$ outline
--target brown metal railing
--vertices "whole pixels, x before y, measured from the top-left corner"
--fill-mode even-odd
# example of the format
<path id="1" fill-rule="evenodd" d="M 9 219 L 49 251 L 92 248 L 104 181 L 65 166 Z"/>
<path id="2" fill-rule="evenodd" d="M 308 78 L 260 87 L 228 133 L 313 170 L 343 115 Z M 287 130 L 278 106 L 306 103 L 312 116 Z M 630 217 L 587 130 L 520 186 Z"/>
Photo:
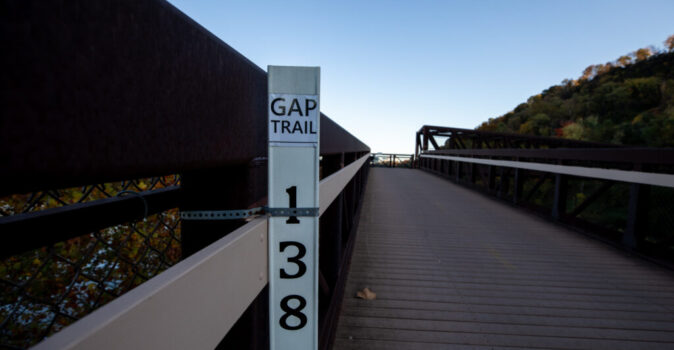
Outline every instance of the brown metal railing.
<path id="1" fill-rule="evenodd" d="M 373 167 L 401 168 L 412 168 L 414 163 L 414 155 L 410 154 L 403 154 L 381 153 L 373 153 L 370 158 L 370 166 Z"/>
<path id="2" fill-rule="evenodd" d="M 674 206 L 674 149 L 632 148 L 551 138 L 485 132 L 451 128 L 424 126 L 417 134 L 418 167 L 494 196 L 563 224 L 577 228 L 618 246 L 654 259 L 672 267 L 674 251 Z M 435 139 L 438 134 L 447 138 L 441 147 Z M 435 148 L 429 151 L 429 143 Z"/>
<path id="3" fill-rule="evenodd" d="M 83 1 L 11 2 L 0 14 L 5 47 L 2 79 L 3 100 L 0 112 L 0 205 L 20 196 L 27 203 L 37 203 L 39 197 L 56 205 L 35 205 L 27 211 L 4 207 L 0 218 L 2 307 L 0 314 L 0 347 L 26 348 L 119 295 L 104 276 L 80 283 L 91 266 L 107 266 L 105 274 L 116 274 L 123 264 L 129 271 L 123 293 L 144 280 L 135 279 L 141 265 L 157 261 L 156 273 L 176 262 L 161 255 L 167 244 L 177 245 L 178 260 L 196 252 L 244 224 L 245 220 L 179 222 L 174 210 L 223 210 L 255 207 L 266 204 L 267 182 L 267 73 L 165 1 L 122 1 L 107 3 Z M 321 237 L 320 342 L 326 348 L 333 333 L 360 204 L 368 171 L 364 166 L 320 219 Z M 369 147 L 321 113 L 321 175 L 322 179 L 369 153 Z M 221 347 L 267 349 L 266 297 L 264 289 L 228 334 L 222 334 Z M 154 189 L 145 185 L 128 187 L 119 183 L 138 183 L 139 179 L 157 179 L 168 175 L 178 177 L 180 182 Z M 107 195 L 88 200 L 58 198 L 86 193 L 88 188 L 107 188 Z M 114 242 L 103 262 L 96 253 L 109 235 Z M 63 253 L 63 247 L 83 250 L 74 261 Z M 146 229 L 153 216 L 172 219 L 156 221 L 159 226 Z M 160 243 L 156 236 L 170 227 L 166 243 Z M 68 312 L 68 303 L 84 309 L 74 315 Z M 133 236 L 148 244 L 128 245 Z M 50 291 L 37 293 L 37 283 Z M 90 303 L 86 293 L 92 293 L 91 299 L 102 302 Z"/>

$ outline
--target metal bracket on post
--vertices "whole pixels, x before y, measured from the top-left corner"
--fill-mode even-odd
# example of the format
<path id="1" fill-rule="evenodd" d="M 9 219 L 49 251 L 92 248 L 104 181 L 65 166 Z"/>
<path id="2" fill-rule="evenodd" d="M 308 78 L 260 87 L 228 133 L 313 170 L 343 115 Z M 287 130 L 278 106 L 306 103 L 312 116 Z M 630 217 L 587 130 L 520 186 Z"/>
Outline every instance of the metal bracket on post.
<path id="1" fill-rule="evenodd" d="M 185 211 L 180 213 L 180 218 L 183 220 L 230 220 L 243 219 L 261 214 L 268 214 L 273 217 L 319 217 L 319 208 L 281 208 L 255 207 L 257 208 L 234 210 L 204 211 Z"/>
<path id="2" fill-rule="evenodd" d="M 265 208 L 265 212 L 274 217 L 279 217 L 277 216 L 286 217 L 294 216 L 297 217 L 319 217 L 319 208 Z"/>
<path id="3" fill-rule="evenodd" d="M 243 219 L 260 214 L 264 211 L 264 207 L 256 207 L 256 208 L 236 210 L 229 210 L 207 211 L 184 211 L 180 213 L 180 218 L 183 220 L 230 220 Z"/>

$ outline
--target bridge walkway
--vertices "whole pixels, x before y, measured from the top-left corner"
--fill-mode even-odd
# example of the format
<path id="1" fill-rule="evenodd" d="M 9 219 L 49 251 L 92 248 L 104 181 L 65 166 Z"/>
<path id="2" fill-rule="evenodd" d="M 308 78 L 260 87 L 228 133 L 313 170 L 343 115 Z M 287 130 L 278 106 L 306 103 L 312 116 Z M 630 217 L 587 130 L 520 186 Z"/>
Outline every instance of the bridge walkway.
<path id="1" fill-rule="evenodd" d="M 662 349 L 674 349 L 674 276 L 671 272 L 575 232 L 571 231 L 420 170 L 372 168 L 368 181 L 353 259 L 350 268 L 334 349 Z M 376 293 L 376 300 L 360 300 L 353 295 L 366 286 Z"/>

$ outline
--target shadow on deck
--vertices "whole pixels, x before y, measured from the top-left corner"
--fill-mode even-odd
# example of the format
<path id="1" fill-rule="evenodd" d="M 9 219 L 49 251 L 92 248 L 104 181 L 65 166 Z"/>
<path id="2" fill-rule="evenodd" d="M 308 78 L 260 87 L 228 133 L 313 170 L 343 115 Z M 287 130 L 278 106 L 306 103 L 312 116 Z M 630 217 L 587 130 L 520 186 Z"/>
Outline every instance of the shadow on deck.
<path id="1" fill-rule="evenodd" d="M 371 170 L 335 342 L 334 349 L 493 349 L 508 348 L 587 349 L 674 349 L 674 279 L 671 272 L 599 242 L 536 217 L 420 170 L 375 168 Z M 354 298 L 356 291 L 367 286 L 378 294 L 376 300 L 362 300 Z"/>

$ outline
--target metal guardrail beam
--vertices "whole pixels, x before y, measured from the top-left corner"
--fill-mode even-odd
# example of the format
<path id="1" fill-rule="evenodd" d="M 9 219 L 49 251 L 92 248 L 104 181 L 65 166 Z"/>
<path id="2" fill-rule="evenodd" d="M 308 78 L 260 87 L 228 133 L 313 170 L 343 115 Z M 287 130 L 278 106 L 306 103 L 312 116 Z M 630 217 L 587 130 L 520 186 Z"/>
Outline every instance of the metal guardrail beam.
<path id="1" fill-rule="evenodd" d="M 325 211 L 341 192 L 350 180 L 368 159 L 370 155 L 368 154 L 363 156 L 335 173 L 327 177 L 320 182 L 319 202 L 320 204 L 319 212 L 321 216 Z"/>
<path id="2" fill-rule="evenodd" d="M 159 0 L 141 1 L 127 0 L 104 2 L 51 0 L 42 2 L 26 1 L 7 2 L 0 13 L 0 26 L 5 54 L 0 56 L 0 89 L 4 92 L 0 109 L 0 190 L 0 195 L 178 173 L 194 170 L 248 162 L 256 157 L 267 157 L 267 77 L 264 71 L 167 2 Z M 321 114 L 321 151 L 325 154 L 369 151 L 368 147 L 327 117 Z"/>
<path id="3" fill-rule="evenodd" d="M 12 244 L 3 244 L 0 248 L 0 258 L 4 258 L 9 256 L 70 239 L 121 223 L 134 221 L 179 206 L 180 188 L 173 186 L 166 188 L 144 192 L 137 194 L 106 198 L 95 201 L 75 204 L 51 209 L 0 217 L 0 232 Z"/>
<path id="4" fill-rule="evenodd" d="M 362 152 L 370 152 L 370 148 L 339 125 L 323 114 L 321 114 L 320 139 L 320 149 L 321 155 Z"/>
<path id="5" fill-rule="evenodd" d="M 513 133 L 487 131 L 449 127 L 429 125 L 424 125 L 419 129 L 418 134 L 422 134 L 425 132 L 430 135 L 450 136 L 454 135 L 470 137 L 472 136 L 490 138 L 507 138 L 515 140 L 528 140 L 541 142 L 542 144 L 567 145 L 572 145 L 578 147 L 583 147 L 587 148 L 592 147 L 608 147 L 606 146 L 621 147 L 618 145 L 614 145 L 606 143 L 593 142 L 542 136 L 538 136 Z"/>
<path id="6" fill-rule="evenodd" d="M 432 151 L 422 154 L 419 164 L 420 168 L 430 171 L 457 183 L 474 188 L 545 216 L 554 221 L 578 228 L 594 237 L 658 263 L 671 268 L 671 226 L 667 220 L 668 205 L 671 201 L 671 190 L 674 186 L 674 176 L 671 165 L 672 149 L 641 149 L 619 148 L 614 150 L 598 149 L 554 149 L 532 150 L 527 149 L 453 150 Z M 590 206 L 594 206 L 594 212 L 587 215 L 582 215 Z M 590 180 L 586 191 L 583 184 Z M 548 185 L 539 190 L 546 180 Z M 539 194 L 536 200 L 532 200 L 535 193 Z M 660 157 L 666 158 L 659 162 Z"/>
<path id="7" fill-rule="evenodd" d="M 546 137 L 512 133 L 506 133 L 438 126 L 423 125 L 416 133 L 415 146 L 415 157 L 421 153 L 429 151 L 429 141 L 435 150 L 446 149 L 465 149 L 469 148 L 474 149 L 484 148 L 493 149 L 503 149 L 514 148 L 518 149 L 535 148 L 605 148 L 622 147 L 619 145 L 608 144 L 551 137 Z M 448 145 L 439 145 L 435 137 L 448 137 Z"/>
<path id="8" fill-rule="evenodd" d="M 562 148 L 557 148 L 553 149 L 460 149 L 428 151 L 423 153 L 429 155 L 440 155 L 490 157 L 506 157 L 532 159 L 586 161 L 609 163 L 652 164 L 674 164 L 674 149 L 668 148 L 663 149 L 643 148 L 596 148 L 584 149 Z"/>
<path id="9" fill-rule="evenodd" d="M 267 217 L 259 217 L 184 260 L 40 343 L 33 349 L 102 349 L 135 348 L 162 349 L 213 349 L 267 283 Z M 324 212 L 369 158 L 367 154 L 336 173 L 322 180 L 320 184 L 320 213 Z"/>
<path id="10" fill-rule="evenodd" d="M 631 183 L 669 187 L 674 187 L 674 175 L 612 169 L 595 168 L 575 166 L 559 165 L 541 163 L 499 160 L 434 155 L 422 154 L 422 158 L 440 159 L 477 164 L 489 165 L 546 172 L 557 174 L 568 175 L 606 180 L 621 181 Z"/>

